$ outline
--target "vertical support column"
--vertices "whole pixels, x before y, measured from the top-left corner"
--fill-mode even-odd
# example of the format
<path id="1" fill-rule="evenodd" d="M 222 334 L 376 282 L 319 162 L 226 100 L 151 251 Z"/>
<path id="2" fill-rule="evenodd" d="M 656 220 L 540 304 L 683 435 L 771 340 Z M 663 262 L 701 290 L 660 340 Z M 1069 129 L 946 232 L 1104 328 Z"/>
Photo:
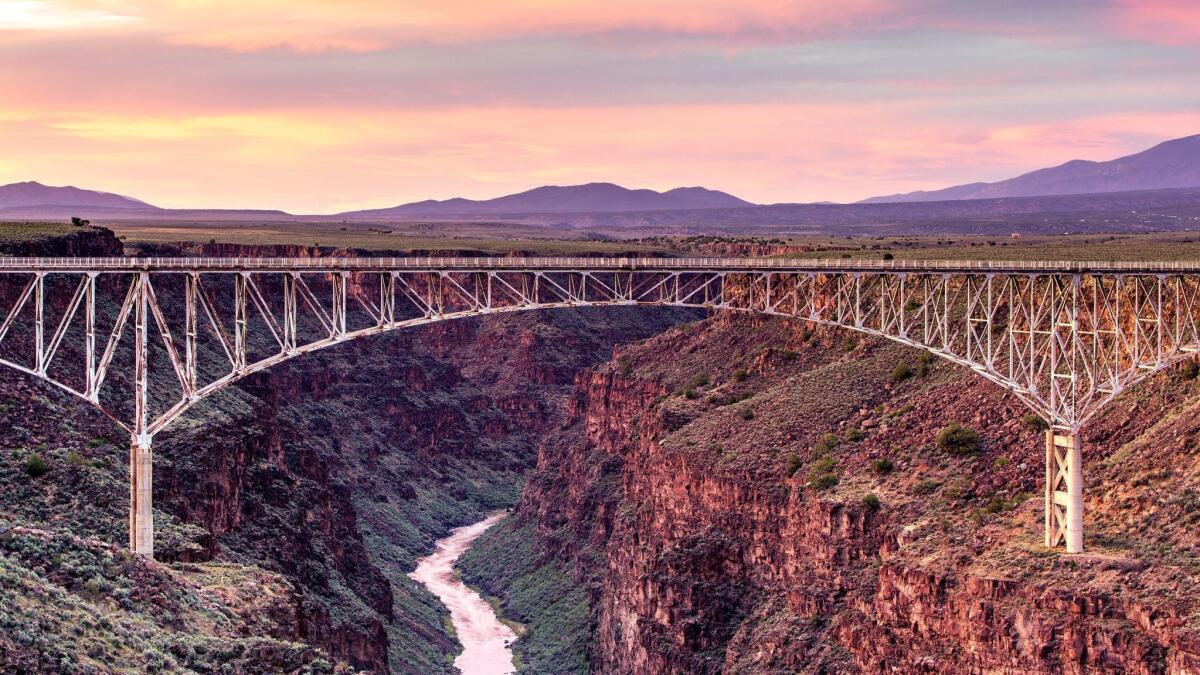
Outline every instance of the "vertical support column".
<path id="1" fill-rule="evenodd" d="M 151 435 L 146 432 L 147 421 L 148 367 L 148 326 L 149 276 L 147 272 L 140 272 L 136 282 L 138 286 L 134 312 L 135 321 L 134 352 L 135 413 L 132 434 L 130 460 L 130 496 L 129 541 L 130 549 L 136 554 L 153 559 L 152 472 Z"/>
<path id="2" fill-rule="evenodd" d="M 154 558 L 154 532 L 152 508 L 152 461 L 151 438 L 146 435 L 134 435 L 131 443 L 130 460 L 130 504 L 129 527 L 129 547 L 132 552 L 150 559 Z"/>
<path id="3" fill-rule="evenodd" d="M 1083 549 L 1083 485 L 1081 447 L 1081 439 L 1078 433 L 1070 432 L 1064 433 L 1051 429 L 1046 432 L 1046 450 L 1047 456 L 1046 483 L 1045 543 L 1049 548 L 1065 544 L 1067 553 L 1081 553 Z"/>

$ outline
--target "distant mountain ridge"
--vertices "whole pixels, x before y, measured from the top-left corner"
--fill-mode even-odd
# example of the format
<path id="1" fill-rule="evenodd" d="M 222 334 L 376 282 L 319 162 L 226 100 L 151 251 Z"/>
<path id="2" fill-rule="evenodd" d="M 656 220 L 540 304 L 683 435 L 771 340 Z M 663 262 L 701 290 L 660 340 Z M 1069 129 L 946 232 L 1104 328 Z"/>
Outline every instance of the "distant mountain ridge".
<path id="1" fill-rule="evenodd" d="M 48 186 L 35 181 L 27 181 L 0 186 L 0 209 L 7 209 L 41 207 L 65 207 L 144 210 L 155 211 L 160 209 L 143 201 L 117 194 L 83 189 L 72 186 Z"/>
<path id="2" fill-rule="evenodd" d="M 444 200 L 426 200 L 387 208 L 345 212 L 338 216 L 366 216 L 375 217 L 431 215 L 493 215 L 504 214 L 610 212 L 633 211 L 678 210 L 745 207 L 753 204 L 724 192 L 698 187 L 682 187 L 662 192 L 646 189 L 630 189 L 611 183 L 589 183 L 584 185 L 561 186 L 543 186 L 523 192 L 486 200 L 474 200 L 459 198 Z"/>
<path id="3" fill-rule="evenodd" d="M 918 202 L 1105 193 L 1200 187 L 1200 134 L 1162 142 L 1142 152 L 1103 162 L 1072 160 L 1058 166 L 1037 170 L 1006 180 L 992 183 L 978 182 L 929 191 L 921 191 L 868 198 L 860 203 Z"/>

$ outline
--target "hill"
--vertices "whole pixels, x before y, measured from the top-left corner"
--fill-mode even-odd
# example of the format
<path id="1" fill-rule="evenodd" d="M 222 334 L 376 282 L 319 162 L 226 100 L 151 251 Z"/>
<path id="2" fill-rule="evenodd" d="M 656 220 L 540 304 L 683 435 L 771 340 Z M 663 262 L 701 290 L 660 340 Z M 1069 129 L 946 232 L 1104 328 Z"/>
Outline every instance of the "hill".
<path id="1" fill-rule="evenodd" d="M 698 187 L 677 188 L 663 192 L 646 189 L 631 189 L 610 183 L 590 183 L 571 186 L 543 186 L 519 193 L 486 200 L 474 200 L 459 198 L 444 200 L 426 200 L 383 209 L 347 212 L 338 215 L 346 217 L 378 217 L 548 213 L 611 212 L 703 209 L 745 207 L 753 204 L 724 192 Z"/>
<path id="2" fill-rule="evenodd" d="M 1007 180 L 991 183 L 979 182 L 949 187 L 944 189 L 874 197 L 859 203 L 918 202 L 1102 193 L 1200 187 L 1200 134 L 1163 142 L 1143 152 L 1103 162 L 1073 160 L 1058 166 L 1034 171 Z"/>

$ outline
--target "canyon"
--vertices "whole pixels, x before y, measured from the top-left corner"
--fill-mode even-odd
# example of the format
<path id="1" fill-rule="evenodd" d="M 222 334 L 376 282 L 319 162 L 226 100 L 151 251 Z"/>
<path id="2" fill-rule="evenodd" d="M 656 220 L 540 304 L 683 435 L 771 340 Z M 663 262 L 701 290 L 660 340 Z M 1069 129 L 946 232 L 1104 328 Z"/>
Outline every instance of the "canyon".
<path id="1" fill-rule="evenodd" d="M 125 444 L 101 415 L 19 376 L 0 377 L 0 415 L 7 451 L 0 461 L 0 516 L 9 527 L 0 537 L 0 665 L 32 671 L 109 672 L 117 662 L 140 670 L 449 673 L 459 649 L 443 606 L 408 574 L 447 532 L 513 505 L 513 514 L 483 534 L 457 561 L 464 580 L 488 594 L 526 630 L 513 647 L 522 673 L 1056 672 L 1194 672 L 1200 668 L 1200 593 L 1192 582 L 1200 569 L 1197 380 L 1190 369 L 1167 372 L 1123 395 L 1086 432 L 1088 552 L 1072 557 L 1041 546 L 1043 433 L 1014 399 L 959 367 L 925 360 L 914 350 L 796 321 L 639 308 L 596 308 L 463 320 L 354 342 L 270 369 L 201 405 L 156 448 L 155 493 L 161 564 L 124 554 Z M 109 233 L 93 228 L 28 246 L 39 255 L 113 255 L 123 248 Z M 215 244 L 143 248 L 158 254 L 317 256 L 347 253 L 312 247 L 267 248 Z M 937 433 L 952 421 L 979 431 L 981 446 L 964 454 L 938 447 Z M 36 477 L 27 469 L 35 455 L 49 467 Z"/>

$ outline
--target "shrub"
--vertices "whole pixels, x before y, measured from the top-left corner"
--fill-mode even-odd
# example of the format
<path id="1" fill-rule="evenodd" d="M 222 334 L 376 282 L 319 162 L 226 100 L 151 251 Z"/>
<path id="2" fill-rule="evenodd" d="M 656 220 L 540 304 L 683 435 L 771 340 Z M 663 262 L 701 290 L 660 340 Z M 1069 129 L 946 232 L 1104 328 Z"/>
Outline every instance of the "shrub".
<path id="1" fill-rule="evenodd" d="M 889 252 L 890 253 L 884 253 L 882 257 L 883 260 L 888 261 L 895 259 L 893 254 Z"/>
<path id="2" fill-rule="evenodd" d="M 829 452 L 836 448 L 840 444 L 840 440 L 836 434 L 829 433 L 822 436 L 817 442 L 814 447 L 814 449 L 817 453 L 822 454 Z"/>
<path id="3" fill-rule="evenodd" d="M 1189 360 L 1182 366 L 1181 371 L 1182 376 L 1186 379 L 1197 379 L 1200 375 L 1200 362 L 1193 360 Z"/>
<path id="4" fill-rule="evenodd" d="M 856 443 L 862 441 L 865 437 L 865 433 L 857 428 L 852 428 L 847 431 L 845 436 L 847 441 L 851 443 Z"/>
<path id="5" fill-rule="evenodd" d="M 940 482 L 930 479 L 919 481 L 912 489 L 913 494 L 918 495 L 929 495 L 936 491 L 940 486 Z"/>
<path id="6" fill-rule="evenodd" d="M 75 451 L 69 451 L 66 456 L 66 460 L 67 464 L 74 468 L 82 468 L 86 463 L 85 458 L 79 453 Z"/>
<path id="7" fill-rule="evenodd" d="M 698 398 L 699 394 L 693 389 L 688 388 L 684 392 L 684 396 L 690 400 L 694 400 Z"/>
<path id="8" fill-rule="evenodd" d="M 911 298 L 904 304 L 904 311 L 914 311 L 922 305 L 916 300 Z"/>
<path id="9" fill-rule="evenodd" d="M 812 339 L 813 335 L 813 331 L 806 329 L 801 332 L 800 336 L 800 340 L 806 343 Z"/>
<path id="10" fill-rule="evenodd" d="M 821 474 L 810 479 L 809 483 L 811 487 L 817 490 L 827 490 L 837 485 L 839 481 L 837 475 L 830 473 L 825 474 Z"/>
<path id="11" fill-rule="evenodd" d="M 885 475 L 891 473 L 894 469 L 894 465 L 892 461 L 886 458 L 879 458 L 872 461 L 871 465 L 874 472 L 878 475 Z"/>
<path id="12" fill-rule="evenodd" d="M 694 388 L 700 388 L 708 385 L 710 381 L 709 377 L 707 373 L 701 373 L 692 378 L 689 384 L 689 387 Z"/>
<path id="13" fill-rule="evenodd" d="M 881 505 L 880 499 L 874 493 L 868 493 L 862 498 L 862 502 L 865 507 L 871 511 L 875 511 L 879 509 Z"/>
<path id="14" fill-rule="evenodd" d="M 37 478 L 43 475 L 48 471 L 48 466 L 38 453 L 32 453 L 26 461 L 24 468 L 26 473 L 31 477 Z"/>
<path id="15" fill-rule="evenodd" d="M 896 365 L 891 374 L 891 379 L 893 383 L 898 383 L 910 378 L 913 374 L 912 370 L 905 362 L 901 362 Z"/>
<path id="16" fill-rule="evenodd" d="M 811 465 L 808 472 L 809 485 L 813 488 L 819 490 L 823 490 L 831 488 L 837 485 L 839 481 L 836 471 L 836 462 L 831 458 L 825 457 L 818 460 Z"/>
<path id="17" fill-rule="evenodd" d="M 746 380 L 748 376 L 748 371 L 744 368 L 738 368 L 734 373 L 734 379 L 739 382 Z"/>
<path id="18" fill-rule="evenodd" d="M 955 422 L 942 429 L 937 436 L 936 441 L 939 448 L 957 456 L 962 456 L 972 454 L 978 451 L 980 444 L 980 438 L 978 433 L 972 429 L 962 426 Z"/>
<path id="19" fill-rule="evenodd" d="M 628 357 L 622 357 L 619 361 L 621 375 L 625 377 L 629 377 L 633 372 L 633 368 L 631 363 Z"/>
<path id="20" fill-rule="evenodd" d="M 998 469 L 1002 469 L 1010 465 L 1012 461 L 1005 457 L 999 457 L 994 460 L 992 464 L 993 468 Z"/>
<path id="21" fill-rule="evenodd" d="M 847 352 L 851 352 L 855 350 L 858 345 L 858 339 L 851 337 L 846 339 L 843 345 L 843 351 Z"/>
<path id="22" fill-rule="evenodd" d="M 746 407 L 741 409 L 741 415 L 742 419 L 747 421 L 755 419 L 755 413 L 750 407 Z"/>
<path id="23" fill-rule="evenodd" d="M 787 474 L 789 477 L 793 476 L 800 467 L 802 462 L 798 454 L 792 453 L 787 458 L 787 462 L 786 466 L 787 470 Z"/>
<path id="24" fill-rule="evenodd" d="M 1038 431 L 1043 432 L 1049 429 L 1049 424 L 1041 416 L 1031 413 L 1023 416 L 1022 421 L 1027 427 L 1034 431 Z"/>

